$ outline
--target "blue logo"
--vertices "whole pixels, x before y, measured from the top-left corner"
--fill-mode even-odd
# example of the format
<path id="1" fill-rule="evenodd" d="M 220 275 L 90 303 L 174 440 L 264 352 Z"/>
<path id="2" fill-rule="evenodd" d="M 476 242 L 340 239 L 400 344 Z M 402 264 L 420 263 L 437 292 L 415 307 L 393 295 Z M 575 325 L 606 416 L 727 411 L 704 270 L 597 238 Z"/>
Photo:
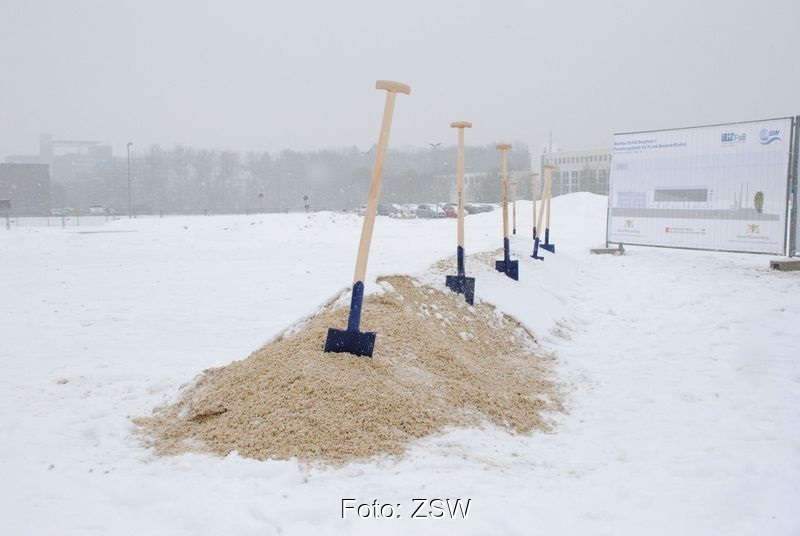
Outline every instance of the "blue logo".
<path id="1" fill-rule="evenodd" d="M 762 129 L 759 136 L 759 140 L 762 145 L 766 145 L 771 143 L 776 140 L 781 141 L 781 138 L 779 137 L 780 131 L 776 130 Z"/>

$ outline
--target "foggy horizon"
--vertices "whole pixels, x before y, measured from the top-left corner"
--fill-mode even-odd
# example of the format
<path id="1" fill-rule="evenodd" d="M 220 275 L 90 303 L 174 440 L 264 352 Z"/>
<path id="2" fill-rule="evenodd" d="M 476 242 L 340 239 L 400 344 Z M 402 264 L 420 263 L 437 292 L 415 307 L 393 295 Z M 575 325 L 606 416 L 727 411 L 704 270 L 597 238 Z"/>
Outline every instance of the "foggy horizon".
<path id="1" fill-rule="evenodd" d="M 389 148 L 455 145 L 456 135 L 449 122 L 463 119 L 474 124 L 466 133 L 467 145 L 521 141 L 535 154 L 551 139 L 561 151 L 611 147 L 614 132 L 631 132 L 755 120 L 800 114 L 797 96 L 800 73 L 789 68 L 796 54 L 795 25 L 800 18 L 800 4 L 788 0 L 762 5 L 740 1 L 674 2 L 667 4 L 645 4 L 573 2 L 535 6 L 527 2 L 508 2 L 501 6 L 474 1 L 460 3 L 408 1 L 401 4 L 381 2 L 174 2 L 165 5 L 147 0 L 133 5 L 92 1 L 74 5 L 47 1 L 9 2 L 0 26 L 0 41 L 7 52 L 0 63 L 6 83 L 1 86 L 0 160 L 15 154 L 37 154 L 40 133 L 59 139 L 95 140 L 112 146 L 115 156 L 123 155 L 128 141 L 138 150 L 154 145 L 269 152 L 326 150 L 357 146 L 363 151 L 376 143 L 385 93 L 374 88 L 376 79 L 396 80 L 411 85 L 411 95 L 397 97 Z"/>

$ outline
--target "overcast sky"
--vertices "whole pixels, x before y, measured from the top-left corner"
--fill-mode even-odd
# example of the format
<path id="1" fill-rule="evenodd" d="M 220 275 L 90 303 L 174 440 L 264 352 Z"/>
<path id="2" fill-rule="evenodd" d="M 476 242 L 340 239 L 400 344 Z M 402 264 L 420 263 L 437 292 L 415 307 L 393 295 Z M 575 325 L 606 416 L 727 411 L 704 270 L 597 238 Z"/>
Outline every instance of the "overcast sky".
<path id="1" fill-rule="evenodd" d="M 398 96 L 390 146 L 426 146 L 433 142 L 456 143 L 451 120 L 473 121 L 467 144 L 522 140 L 538 151 L 552 130 L 554 143 L 564 150 L 611 147 L 612 133 L 800 115 L 800 0 L 550 1 L 384 0 L 198 1 L 193 0 L 79 1 L 0 0 L 0 160 L 9 154 L 38 152 L 38 134 L 49 131 L 57 139 L 92 139 L 111 144 L 122 155 L 129 140 L 138 148 L 156 144 L 240 150 L 302 150 L 355 145 L 363 149 L 376 143 L 386 93 L 373 89 L 376 79 L 396 80 L 411 85 L 411 96 Z"/>

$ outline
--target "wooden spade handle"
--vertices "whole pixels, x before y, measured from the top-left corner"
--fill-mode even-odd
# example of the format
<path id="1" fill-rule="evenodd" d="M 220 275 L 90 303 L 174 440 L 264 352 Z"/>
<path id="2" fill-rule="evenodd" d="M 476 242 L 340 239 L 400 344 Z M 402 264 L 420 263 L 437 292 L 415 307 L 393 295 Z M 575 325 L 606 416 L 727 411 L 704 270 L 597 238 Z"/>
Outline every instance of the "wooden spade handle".
<path id="1" fill-rule="evenodd" d="M 365 278 L 370 245 L 377 211 L 377 203 L 380 190 L 383 167 L 388 145 L 395 99 L 397 93 L 410 94 L 410 87 L 399 82 L 383 81 L 379 80 L 376 84 L 376 88 L 387 90 L 387 95 L 373 170 L 371 178 L 370 187 L 359 246 L 353 282 L 363 282 Z"/>
<path id="2" fill-rule="evenodd" d="M 386 80 L 378 80 L 376 83 L 376 89 L 382 90 L 386 90 L 390 92 L 397 93 L 402 93 L 408 95 L 410 94 L 411 89 L 408 85 L 398 82 Z"/>
<path id="3" fill-rule="evenodd" d="M 508 183 L 511 187 L 512 216 L 512 229 L 516 230 L 516 187 L 518 183 L 517 181 L 512 181 Z"/>
<path id="4" fill-rule="evenodd" d="M 457 121 L 450 124 L 451 128 L 458 128 L 457 178 L 457 193 L 458 197 L 457 218 L 457 245 L 463 249 L 464 245 L 464 152 L 464 128 L 472 128 L 472 123 L 467 121 Z"/>
<path id="5" fill-rule="evenodd" d="M 552 169 L 552 165 L 545 165 L 545 173 L 543 179 L 542 193 L 540 210 L 539 211 L 537 227 L 537 233 L 541 233 L 544 228 L 542 227 L 544 214 L 545 214 L 548 203 L 548 179 L 550 176 L 548 169 Z"/>
<path id="6" fill-rule="evenodd" d="M 531 173 L 532 184 L 531 185 L 532 196 L 533 214 L 533 226 L 536 227 L 537 223 L 537 218 L 536 214 L 537 214 L 536 208 L 537 196 L 537 181 L 538 173 Z"/>
<path id="7" fill-rule="evenodd" d="M 552 195 L 552 175 L 553 165 L 545 165 L 545 173 L 547 189 L 547 200 L 546 219 L 546 223 L 545 228 L 549 230 L 550 224 L 550 214 Z"/>
<path id="8" fill-rule="evenodd" d="M 503 236 L 504 240 L 509 237 L 508 228 L 508 208 L 507 163 L 507 151 L 511 148 L 511 144 L 499 144 L 495 147 L 501 151 L 501 177 L 502 199 L 503 204 L 502 208 L 503 226 Z"/>

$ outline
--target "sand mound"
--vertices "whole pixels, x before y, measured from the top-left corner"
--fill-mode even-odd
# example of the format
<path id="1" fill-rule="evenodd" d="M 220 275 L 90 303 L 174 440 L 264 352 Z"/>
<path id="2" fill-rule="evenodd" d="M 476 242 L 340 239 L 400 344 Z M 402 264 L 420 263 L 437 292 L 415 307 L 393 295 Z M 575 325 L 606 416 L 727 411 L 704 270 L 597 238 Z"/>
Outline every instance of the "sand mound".
<path id="1" fill-rule="evenodd" d="M 549 428 L 541 412 L 561 409 L 554 383 L 548 379 L 553 358 L 536 355 L 534 337 L 519 323 L 487 304 L 467 305 L 461 296 L 419 285 L 407 277 L 398 276 L 379 279 L 387 292 L 367 297 L 360 328 L 378 333 L 373 359 L 322 352 L 328 327 L 345 328 L 349 307 L 331 305 L 311 319 L 242 360 L 221 368 L 206 370 L 175 405 L 156 409 L 152 416 L 134 419 L 161 455 L 197 450 L 225 455 L 233 451 L 254 459 L 296 459 L 339 463 L 379 454 L 401 454 L 411 441 L 440 431 L 447 426 L 479 426 L 487 422 L 520 433 Z"/>

